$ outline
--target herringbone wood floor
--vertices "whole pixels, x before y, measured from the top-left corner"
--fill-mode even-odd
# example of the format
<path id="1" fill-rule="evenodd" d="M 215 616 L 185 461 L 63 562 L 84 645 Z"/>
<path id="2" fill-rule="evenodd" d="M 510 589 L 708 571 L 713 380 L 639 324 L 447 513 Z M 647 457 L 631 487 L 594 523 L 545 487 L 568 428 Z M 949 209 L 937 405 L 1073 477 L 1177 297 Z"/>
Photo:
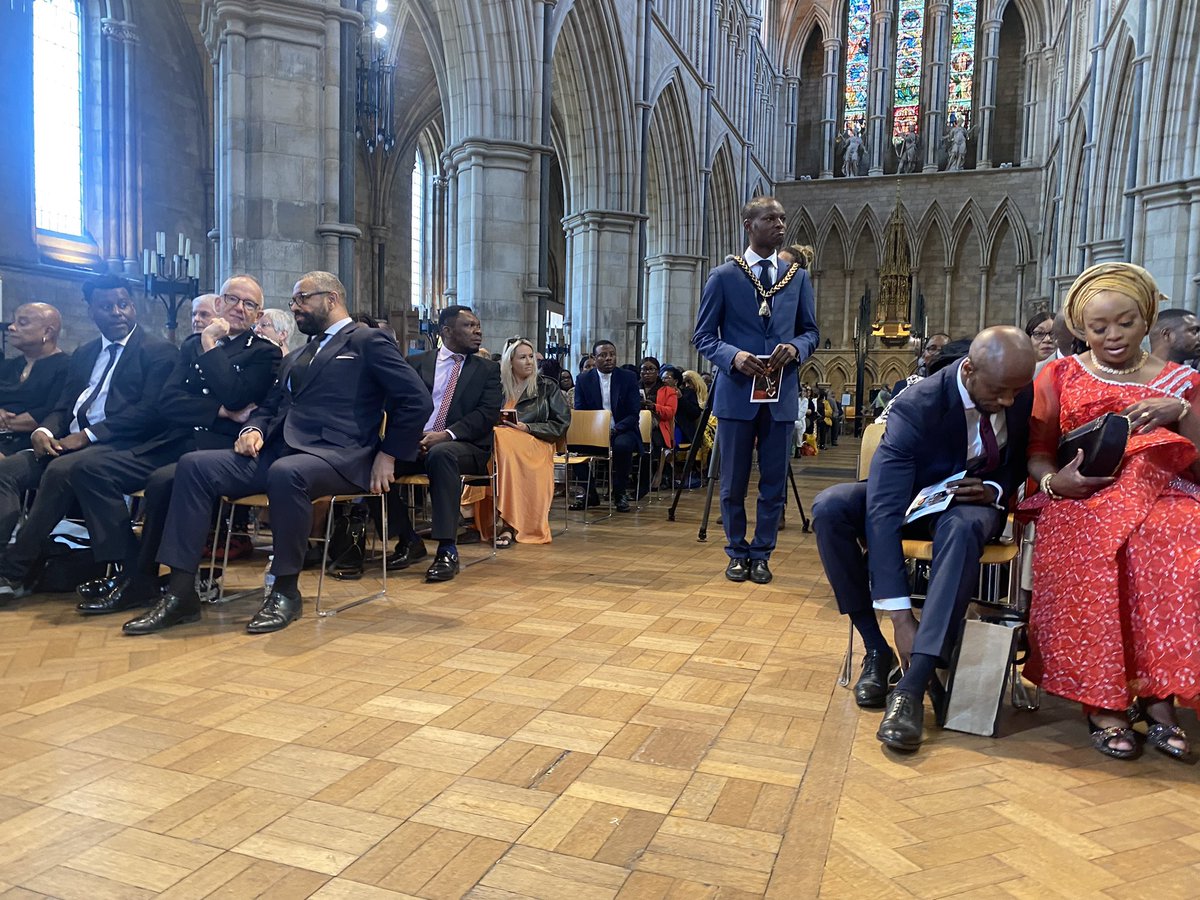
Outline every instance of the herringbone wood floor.
<path id="1" fill-rule="evenodd" d="M 279 635 L 253 638 L 242 633 L 252 602 L 205 610 L 204 623 L 141 639 L 123 638 L 116 619 L 80 620 L 63 596 L 31 597 L 2 611 L 0 721 L 0 896 L 82 898 L 195 897 L 448 898 L 588 898 L 1200 896 L 1200 787 L 1194 770 L 1154 756 L 1130 764 L 1105 760 L 1089 749 L 1074 709 L 1052 700 L 1039 713 L 1014 715 L 998 741 L 936 730 L 912 758 L 884 754 L 873 737 L 879 714 L 860 712 L 835 682 L 846 632 L 793 506 L 776 557 L 773 585 L 727 584 L 715 510 L 708 544 L 695 541 L 703 495 L 689 494 L 676 523 L 667 523 L 664 504 L 587 529 L 577 523 L 550 547 L 516 547 L 445 585 L 424 585 L 416 574 L 395 578 L 388 598 L 328 619 L 305 618 Z M 805 503 L 827 483 L 852 477 L 853 440 L 796 467 Z M 261 559 L 232 573 L 248 582 L 261 575 Z"/>

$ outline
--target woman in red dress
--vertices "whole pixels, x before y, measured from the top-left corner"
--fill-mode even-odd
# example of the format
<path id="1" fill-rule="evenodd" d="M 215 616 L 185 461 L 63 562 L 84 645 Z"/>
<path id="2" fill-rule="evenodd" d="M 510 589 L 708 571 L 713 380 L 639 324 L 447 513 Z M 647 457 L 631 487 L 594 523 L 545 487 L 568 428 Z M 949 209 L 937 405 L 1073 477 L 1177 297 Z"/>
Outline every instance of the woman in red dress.
<path id="1" fill-rule="evenodd" d="M 1096 750 L 1122 760 L 1138 755 L 1138 741 L 1126 709 L 1147 723 L 1146 742 L 1176 759 L 1190 757 L 1188 741 L 1175 716 L 1175 700 L 1195 706 L 1200 697 L 1200 490 L 1196 485 L 1200 416 L 1190 415 L 1193 401 L 1200 395 L 1200 372 L 1152 357 L 1140 346 L 1156 316 L 1159 295 L 1150 273 L 1129 263 L 1108 263 L 1091 267 L 1074 282 L 1062 310 L 1069 328 L 1088 343 L 1089 352 L 1051 362 L 1037 378 L 1030 444 L 1030 473 L 1042 489 L 1031 504 L 1039 507 L 1030 626 L 1034 651 L 1025 673 L 1048 691 L 1083 704 Z M 1060 436 L 1109 412 L 1126 414 L 1132 429 L 1120 470 L 1111 478 L 1087 477 L 1078 472 L 1083 453 L 1060 469 L 1055 461 Z"/>

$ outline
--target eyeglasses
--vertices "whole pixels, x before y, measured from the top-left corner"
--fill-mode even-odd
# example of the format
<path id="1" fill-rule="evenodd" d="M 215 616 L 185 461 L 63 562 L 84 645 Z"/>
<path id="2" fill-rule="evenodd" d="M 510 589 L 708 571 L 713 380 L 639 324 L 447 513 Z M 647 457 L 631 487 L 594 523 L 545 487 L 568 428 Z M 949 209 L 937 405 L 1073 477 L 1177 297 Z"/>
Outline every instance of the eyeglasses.
<path id="1" fill-rule="evenodd" d="M 249 313 L 254 313 L 261 309 L 261 304 L 255 301 L 230 294 L 226 294 L 221 297 L 223 303 L 230 308 L 241 304 L 245 311 Z"/>
<path id="2" fill-rule="evenodd" d="M 290 302 L 291 305 L 307 303 L 310 298 L 315 296 L 328 295 L 335 291 L 323 291 L 301 292 L 292 295 Z"/>
<path id="3" fill-rule="evenodd" d="M 1049 340 L 1053 340 L 1053 331 L 1048 331 L 1036 330 L 1031 333 L 1031 337 L 1035 343 Z"/>

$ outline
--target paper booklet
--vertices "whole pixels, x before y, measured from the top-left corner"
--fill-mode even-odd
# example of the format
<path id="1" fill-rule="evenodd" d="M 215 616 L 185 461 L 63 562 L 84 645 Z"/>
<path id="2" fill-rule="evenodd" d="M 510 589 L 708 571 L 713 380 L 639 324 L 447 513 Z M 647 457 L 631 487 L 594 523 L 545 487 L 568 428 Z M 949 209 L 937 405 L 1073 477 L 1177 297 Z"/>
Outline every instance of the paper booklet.
<path id="1" fill-rule="evenodd" d="M 966 477 L 965 470 L 920 490 L 907 509 L 904 522 L 908 524 L 923 516 L 939 513 L 947 509 L 954 499 L 954 490 L 949 487 L 950 483 Z"/>
<path id="2" fill-rule="evenodd" d="M 773 403 L 778 402 L 779 398 L 782 370 L 776 370 L 767 374 L 754 376 L 751 383 L 750 403 Z M 759 360 L 766 364 L 770 357 L 766 355 L 757 355 Z"/>

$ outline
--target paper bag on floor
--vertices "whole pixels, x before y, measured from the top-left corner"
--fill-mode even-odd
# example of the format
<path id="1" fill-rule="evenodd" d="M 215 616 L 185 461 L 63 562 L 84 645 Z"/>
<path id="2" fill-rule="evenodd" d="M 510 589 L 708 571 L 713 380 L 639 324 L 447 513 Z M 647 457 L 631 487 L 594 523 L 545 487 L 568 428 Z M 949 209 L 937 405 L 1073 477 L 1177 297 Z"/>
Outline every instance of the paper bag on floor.
<path id="1" fill-rule="evenodd" d="M 1004 701 L 1010 660 L 1017 631 L 1009 626 L 969 619 L 965 623 L 961 642 L 950 680 L 945 728 L 992 738 L 996 735 Z"/>

